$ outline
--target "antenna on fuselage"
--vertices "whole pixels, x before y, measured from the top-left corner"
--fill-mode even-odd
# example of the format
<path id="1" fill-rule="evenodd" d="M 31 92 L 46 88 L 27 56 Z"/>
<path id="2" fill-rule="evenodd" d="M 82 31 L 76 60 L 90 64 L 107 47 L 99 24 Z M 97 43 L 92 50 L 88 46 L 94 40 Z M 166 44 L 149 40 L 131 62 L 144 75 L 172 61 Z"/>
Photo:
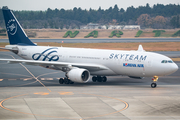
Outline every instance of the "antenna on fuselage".
<path id="1" fill-rule="evenodd" d="M 144 52 L 145 51 L 142 46 L 143 45 L 139 45 L 137 52 L 138 51 Z"/>

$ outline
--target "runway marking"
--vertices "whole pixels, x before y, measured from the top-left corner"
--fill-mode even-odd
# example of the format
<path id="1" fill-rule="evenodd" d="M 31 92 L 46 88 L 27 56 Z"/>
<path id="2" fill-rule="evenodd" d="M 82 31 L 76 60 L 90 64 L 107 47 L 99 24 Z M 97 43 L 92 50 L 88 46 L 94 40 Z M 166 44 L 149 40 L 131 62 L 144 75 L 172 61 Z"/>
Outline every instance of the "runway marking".
<path id="1" fill-rule="evenodd" d="M 53 78 L 46 78 L 46 80 L 53 80 Z"/>
<path id="2" fill-rule="evenodd" d="M 29 94 L 21 94 L 23 95 L 19 95 L 11 97 L 5 99 L 0 102 L 0 107 L 4 109 L 9 111 L 18 113 L 23 114 L 36 116 L 40 116 L 44 117 L 55 118 L 68 119 L 78 120 L 76 119 L 78 118 L 74 119 L 76 118 L 71 118 L 63 117 L 53 116 L 43 115 L 30 113 L 22 112 L 10 109 L 3 106 L 3 103 L 8 100 L 11 99 L 23 96 L 27 95 Z"/>
<path id="3" fill-rule="evenodd" d="M 49 95 L 49 93 L 41 92 L 37 92 L 39 93 L 35 93 L 33 94 L 44 95 Z"/>
<path id="4" fill-rule="evenodd" d="M 32 80 L 32 78 L 25 78 L 27 79 L 23 79 L 23 81 Z"/>
<path id="5" fill-rule="evenodd" d="M 35 80 L 36 78 L 36 82 L 37 81 L 42 85 L 50 92 L 52 91 L 44 85 L 39 79 L 38 81 L 38 78 L 33 75 L 22 63 L 18 63 L 25 68 L 27 72 L 28 72 L 32 75 Z"/>
<path id="6" fill-rule="evenodd" d="M 43 86 L 50 92 L 52 91 L 44 85 L 39 79 L 38 81 L 38 78 L 33 75 L 22 63 L 18 63 L 23 67 L 24 67 L 27 72 L 30 72 L 28 73 L 32 75 L 31 76 L 35 79 L 37 80 L 35 81 L 37 81 Z M 11 56 L 14 60 L 15 58 L 15 57 L 11 55 L 8 56 Z"/>
<path id="7" fill-rule="evenodd" d="M 94 94 L 90 94 L 82 93 L 83 94 L 94 96 L 101 97 L 109 98 L 112 99 L 117 100 L 124 103 L 125 105 L 126 106 L 122 109 L 114 112 L 101 115 L 91 117 L 87 117 L 84 119 L 88 119 L 100 117 L 111 115 L 116 113 L 121 112 L 125 110 L 129 107 L 129 104 L 126 102 L 122 100 L 115 98 L 107 96 L 99 95 Z"/>
<path id="8" fill-rule="evenodd" d="M 15 79 L 7 79 L 11 81 L 12 80 L 17 80 Z"/>
<path id="9" fill-rule="evenodd" d="M 69 119 L 73 119 L 77 120 L 77 118 L 71 118 L 65 117 L 53 116 L 43 115 L 30 113 L 22 112 L 10 109 L 3 106 L 3 103 L 8 100 L 11 99 L 27 95 L 29 94 L 21 94 L 23 95 L 19 95 L 11 97 L 5 99 L 0 102 L 0 107 L 6 110 L 13 112 L 24 114 L 36 116 L 40 116 L 45 117 L 54 118 Z M 100 117 L 106 116 L 118 113 L 119 112 L 121 112 L 125 110 L 129 107 L 129 104 L 126 102 L 122 100 L 115 98 L 107 96 L 93 94 L 79 93 L 82 94 L 89 95 L 99 97 L 103 97 L 111 99 L 117 100 L 124 103 L 125 105 L 123 109 L 110 113 L 105 114 L 96 116 L 89 117 L 85 117 L 82 119 L 88 119 Z M 36 94 L 42 93 L 40 92 Z M 81 119 L 83 118 L 79 119 L 79 120 L 83 120 Z"/>
<path id="10" fill-rule="evenodd" d="M 31 78 L 31 76 L 20 74 L 8 73 L 2 73 L 1 71 L 1 74 L 14 75 L 18 76 L 22 76 L 26 77 Z"/>
<path id="11" fill-rule="evenodd" d="M 51 74 L 55 74 L 60 72 L 58 70 L 58 72 L 46 73 L 42 74 L 36 77 L 38 78 L 42 76 L 43 76 Z"/>
<path id="12" fill-rule="evenodd" d="M 41 80 L 53 80 L 53 78 L 41 78 Z"/>
<path id="13" fill-rule="evenodd" d="M 35 78 L 19 78 L 15 79 L 11 78 L 3 78 L 5 79 L 0 79 L 0 81 L 7 80 L 11 81 L 14 80 L 23 80 L 24 81 L 33 80 Z M 57 79 L 59 78 L 41 78 L 41 80 L 46 80 L 51 81 L 55 79 L 59 80 Z"/>
<path id="14" fill-rule="evenodd" d="M 61 95 L 73 95 L 75 93 L 71 92 L 57 92 Z"/>
<path id="15" fill-rule="evenodd" d="M 27 95 L 29 94 L 21 94 L 23 95 L 19 95 L 11 97 L 5 99 L 0 102 L 0 107 L 6 110 L 13 112 L 25 114 L 23 112 L 17 111 L 7 108 L 3 106 L 3 102 L 4 102 L 10 99 L 23 96 Z M 32 114 L 30 113 L 25 113 L 28 114 Z"/>
<path id="16" fill-rule="evenodd" d="M 15 85 L 18 86 L 23 86 L 35 83 L 38 81 L 33 81 L 35 82 L 25 83 L 27 84 Z"/>

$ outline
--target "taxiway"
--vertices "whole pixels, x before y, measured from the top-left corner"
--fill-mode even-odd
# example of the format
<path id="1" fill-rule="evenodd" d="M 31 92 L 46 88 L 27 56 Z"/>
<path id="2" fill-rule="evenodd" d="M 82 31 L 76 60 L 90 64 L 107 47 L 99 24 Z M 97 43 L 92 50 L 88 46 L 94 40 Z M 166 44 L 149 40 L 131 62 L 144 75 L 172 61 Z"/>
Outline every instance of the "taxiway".
<path id="1" fill-rule="evenodd" d="M 105 120 L 103 119 L 112 120 L 120 120 L 118 119 L 127 120 L 138 120 L 143 119 L 152 120 L 175 120 L 180 119 L 180 70 L 173 74 L 169 76 L 160 77 L 159 79 L 157 88 L 154 89 L 150 87 L 151 82 L 151 78 L 138 79 L 134 79 L 123 76 L 109 77 L 106 83 L 98 83 L 89 82 L 85 84 L 76 83 L 72 85 L 60 85 L 58 81 L 59 77 L 64 77 L 64 73 L 60 71 L 51 70 L 47 69 L 37 66 L 32 66 L 21 64 L 8 64 L 5 62 L 0 62 L 0 119 L 4 120 L 5 119 L 18 119 L 30 119 L 34 120 L 47 119 L 78 120 Z M 0 58 L 20 58 L 14 54 L 10 52 L 0 52 Z M 180 67 L 180 63 L 176 64 Z M 169 54 L 168 52 L 163 54 Z M 176 54 L 172 55 L 176 57 Z"/>

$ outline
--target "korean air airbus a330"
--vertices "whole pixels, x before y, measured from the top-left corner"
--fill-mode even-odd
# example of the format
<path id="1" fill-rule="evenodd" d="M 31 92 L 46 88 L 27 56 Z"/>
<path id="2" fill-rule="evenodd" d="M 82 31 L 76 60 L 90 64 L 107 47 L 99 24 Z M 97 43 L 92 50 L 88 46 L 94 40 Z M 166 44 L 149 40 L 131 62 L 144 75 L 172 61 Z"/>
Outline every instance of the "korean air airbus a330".
<path id="1" fill-rule="evenodd" d="M 7 9 L 2 9 L 9 39 L 10 45 L 6 45 L 5 48 L 0 48 L 3 49 L 9 50 L 25 59 L 0 59 L 2 61 L 8 61 L 8 63 L 23 63 L 29 65 L 38 65 L 46 68 L 58 70 L 65 72 L 65 78 L 60 78 L 59 83 L 71 84 L 75 82 L 84 83 L 88 82 L 90 78 L 90 75 L 92 75 L 92 81 L 94 82 L 98 81 L 99 82 L 106 82 L 107 80 L 106 76 L 116 76 L 120 75 L 127 76 L 134 78 L 153 77 L 153 82 L 151 85 L 152 88 L 155 88 L 157 86 L 156 82 L 159 76 L 163 76 L 171 74 L 178 70 L 178 66 L 168 57 L 163 55 L 151 52 L 147 52 L 143 50 L 142 46 L 140 44 L 137 51 L 109 50 L 92 49 L 76 48 L 60 47 L 38 46 L 29 39 L 19 23 L 14 15 L 11 10 Z"/>

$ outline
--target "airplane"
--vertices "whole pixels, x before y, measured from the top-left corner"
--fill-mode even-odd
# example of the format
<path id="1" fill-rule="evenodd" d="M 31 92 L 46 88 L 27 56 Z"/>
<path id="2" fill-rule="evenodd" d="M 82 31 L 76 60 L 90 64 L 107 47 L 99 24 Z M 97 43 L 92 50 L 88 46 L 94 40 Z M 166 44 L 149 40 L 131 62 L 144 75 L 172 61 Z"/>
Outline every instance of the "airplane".
<path id="1" fill-rule="evenodd" d="M 154 88 L 158 85 L 156 83 L 159 76 L 163 76 L 171 74 L 178 70 L 178 66 L 167 56 L 152 52 L 148 52 L 143 49 L 142 45 L 140 45 L 137 51 L 112 50 L 94 49 L 77 48 L 61 47 L 39 46 L 31 41 L 26 34 L 16 18 L 11 10 L 6 7 L 2 9 L 5 21 L 7 31 L 10 45 L 6 45 L 5 48 L 0 47 L 2 49 L 9 50 L 24 59 L 0 59 L 0 61 L 6 61 L 9 63 L 23 63 L 29 65 L 35 65 L 44 67 L 50 69 L 59 70 L 65 72 L 65 77 L 59 79 L 59 84 L 72 84 L 75 82 L 82 83 L 86 83 L 90 80 L 90 76 L 93 76 L 92 79 L 93 82 L 107 82 L 107 76 L 128 76 L 131 78 L 141 79 L 145 77 L 152 77 L 153 83 L 152 81 L 151 87 Z"/>

